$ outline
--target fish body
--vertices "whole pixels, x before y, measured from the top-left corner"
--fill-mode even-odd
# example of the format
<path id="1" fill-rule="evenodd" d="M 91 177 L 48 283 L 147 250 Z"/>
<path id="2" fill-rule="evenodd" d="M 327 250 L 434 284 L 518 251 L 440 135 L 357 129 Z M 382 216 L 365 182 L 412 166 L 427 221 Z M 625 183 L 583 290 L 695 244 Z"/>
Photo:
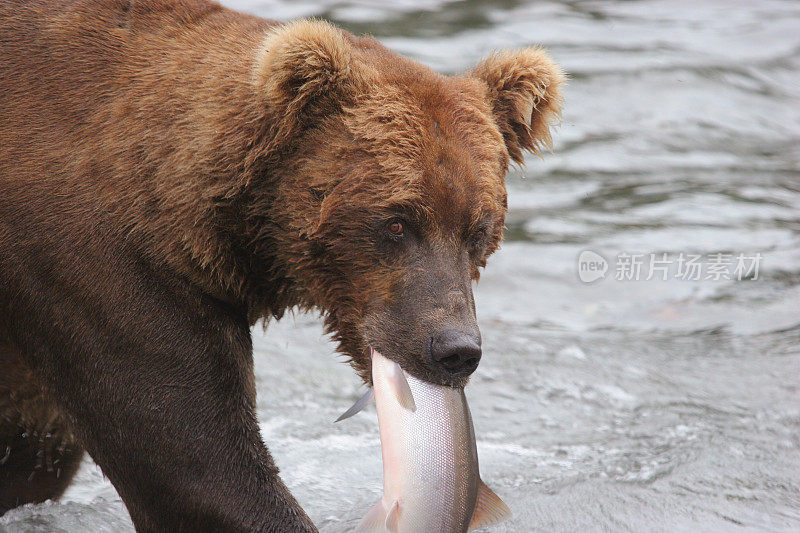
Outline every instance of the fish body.
<path id="1" fill-rule="evenodd" d="M 372 376 L 381 439 L 383 466 L 383 497 L 367 514 L 356 529 L 357 532 L 424 533 L 462 533 L 474 528 L 498 522 L 510 515 L 510 510 L 480 479 L 474 430 L 463 388 L 453 388 L 425 382 L 407 374 L 395 363 L 373 350 L 372 361 Z"/>

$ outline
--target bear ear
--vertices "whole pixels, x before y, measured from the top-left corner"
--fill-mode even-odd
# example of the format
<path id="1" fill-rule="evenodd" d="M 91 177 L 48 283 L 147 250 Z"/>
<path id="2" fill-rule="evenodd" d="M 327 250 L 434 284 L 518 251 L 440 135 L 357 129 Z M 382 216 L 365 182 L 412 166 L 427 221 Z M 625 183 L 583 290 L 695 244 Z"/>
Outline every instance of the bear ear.
<path id="1" fill-rule="evenodd" d="M 498 52 L 479 63 L 470 74 L 485 82 L 488 87 L 488 99 L 495 119 L 504 137 L 509 155 L 516 163 L 523 163 L 523 149 L 537 153 L 542 147 L 551 147 L 550 125 L 560 118 L 562 96 L 560 90 L 566 78 L 562 70 L 543 49 L 536 48 Z"/>
<path id="2" fill-rule="evenodd" d="M 288 134 L 312 120 L 339 111 L 343 103 L 355 97 L 357 87 L 363 84 L 363 75 L 359 70 L 353 56 L 353 45 L 344 32 L 324 21 L 301 19 L 275 28 L 267 37 L 259 51 L 254 71 L 254 83 L 257 93 L 280 118 L 283 133 Z"/>

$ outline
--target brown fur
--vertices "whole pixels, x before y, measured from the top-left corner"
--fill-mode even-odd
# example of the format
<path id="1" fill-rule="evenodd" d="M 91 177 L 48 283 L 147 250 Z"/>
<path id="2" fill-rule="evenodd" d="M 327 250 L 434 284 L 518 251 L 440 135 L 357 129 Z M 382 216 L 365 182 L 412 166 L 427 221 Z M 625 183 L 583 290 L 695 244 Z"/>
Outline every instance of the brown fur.
<path id="1" fill-rule="evenodd" d="M 67 486 L 78 467 L 83 450 L 68 427 L 68 416 L 44 394 L 41 385 L 21 359 L 15 354 L 0 350 L 3 371 L 0 375 L 0 435 L 4 437 L 0 442 L 0 509 L 7 509 L 32 501 L 38 502 L 59 496 Z"/>
<path id="2" fill-rule="evenodd" d="M 370 347 L 377 348 L 423 379 L 461 385 L 466 378 L 441 373 L 423 355 L 439 327 L 476 331 L 471 282 L 500 241 L 506 205 L 504 178 L 509 161 L 549 143 L 549 123 L 558 115 L 563 74 L 541 49 L 497 53 L 462 76 L 446 77 L 389 51 L 372 38 L 355 37 L 319 20 L 280 24 L 228 10 L 205 0 L 98 1 L 0 1 L 0 199 L 0 374 L 13 368 L 22 378 L 0 383 L 0 420 L 13 420 L 1 434 L 22 458 L 30 447 L 13 440 L 28 428 L 49 431 L 64 458 L 65 478 L 24 487 L 16 480 L 12 503 L 0 498 L 0 508 L 56 496 L 66 485 L 84 445 L 118 489 L 139 530 L 207 529 L 301 531 L 313 528 L 281 482 L 256 425 L 249 325 L 260 319 L 278 318 L 292 306 L 324 311 L 327 326 L 359 374 L 368 380 Z M 30 461 L 0 466 L 0 483 L 38 469 Z M 401 241 L 386 237 L 386 223 L 400 220 L 407 229 Z"/>

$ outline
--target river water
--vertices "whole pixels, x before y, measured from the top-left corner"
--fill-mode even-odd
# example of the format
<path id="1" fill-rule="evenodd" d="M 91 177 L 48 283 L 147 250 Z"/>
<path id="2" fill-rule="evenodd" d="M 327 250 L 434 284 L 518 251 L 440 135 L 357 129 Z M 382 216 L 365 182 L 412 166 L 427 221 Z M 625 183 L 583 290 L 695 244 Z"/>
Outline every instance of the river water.
<path id="1" fill-rule="evenodd" d="M 446 73 L 464 70 L 493 49 L 543 44 L 570 73 L 563 123 L 555 135 L 555 152 L 513 171 L 508 180 L 510 209 L 506 244 L 490 261 L 476 292 L 485 356 L 467 391 L 476 429 L 483 478 L 513 508 L 513 519 L 491 531 L 800 531 L 800 3 L 787 1 L 491 2 L 470 0 L 457 2 L 229 1 L 225 4 L 272 18 L 322 16 L 356 33 L 372 33 L 390 47 Z M 381 494 L 381 473 L 378 431 L 373 409 L 337 426 L 331 422 L 363 392 L 347 366 L 337 361 L 316 317 L 299 315 L 254 331 L 262 431 L 288 484 L 322 532 L 348 532 Z M 133 529 L 121 501 L 95 465 L 88 460 L 62 501 L 12 510 L 0 523 L 7 531 L 123 531 Z"/>

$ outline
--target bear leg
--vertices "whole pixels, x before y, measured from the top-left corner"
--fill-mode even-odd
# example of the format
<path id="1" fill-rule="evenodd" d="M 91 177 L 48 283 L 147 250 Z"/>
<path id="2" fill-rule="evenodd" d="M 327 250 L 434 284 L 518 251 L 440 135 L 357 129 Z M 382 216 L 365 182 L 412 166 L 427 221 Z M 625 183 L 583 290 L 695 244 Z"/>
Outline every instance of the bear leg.
<path id="1" fill-rule="evenodd" d="M 10 509 L 28 503 L 37 503 L 59 497 L 68 486 L 78 468 L 84 453 L 83 448 L 76 442 L 66 416 L 47 396 L 17 353 L 7 348 L 0 347 L 0 516 Z"/>

